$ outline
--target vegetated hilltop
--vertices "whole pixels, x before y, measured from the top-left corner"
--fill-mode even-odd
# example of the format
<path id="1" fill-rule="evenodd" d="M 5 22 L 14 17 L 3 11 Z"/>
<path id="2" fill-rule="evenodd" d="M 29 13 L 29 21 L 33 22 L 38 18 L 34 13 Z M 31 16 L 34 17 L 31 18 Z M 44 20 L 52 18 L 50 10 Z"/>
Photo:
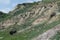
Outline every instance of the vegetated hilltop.
<path id="1" fill-rule="evenodd" d="M 52 40 L 53 38 L 50 37 L 53 37 L 55 35 L 51 36 L 52 34 L 56 34 L 56 32 L 59 30 L 54 31 L 56 27 L 56 29 L 58 29 L 56 25 L 60 24 L 60 1 L 59 0 L 43 0 L 38 2 L 34 2 L 34 3 L 23 3 L 23 4 L 19 4 L 15 7 L 16 8 L 8 13 L 8 14 L 5 14 L 3 12 L 0 12 L 0 38 L 1 40 L 47 40 L 47 39 L 50 40 L 49 38 L 51 38 L 51 40 Z M 47 34 L 50 35 L 48 37 L 44 38 L 45 35 L 47 36 Z M 52 33 L 50 33 L 51 30 L 53 30 Z M 49 29 L 50 31 L 48 31 Z M 52 29 L 50 30 L 50 29 Z M 38 35 L 40 35 L 38 36 Z M 41 37 L 41 36 L 43 36 Z M 59 26 L 58 26 L 59 27 Z M 53 29 L 54 29 L 54 30 Z M 47 32 L 46 31 L 47 31 Z M 54 32 L 54 33 L 53 32 Z M 45 33 L 46 33 L 46 34 Z M 50 33 L 50 34 L 49 34 Z M 58 39 L 59 39 L 59 38 Z"/>

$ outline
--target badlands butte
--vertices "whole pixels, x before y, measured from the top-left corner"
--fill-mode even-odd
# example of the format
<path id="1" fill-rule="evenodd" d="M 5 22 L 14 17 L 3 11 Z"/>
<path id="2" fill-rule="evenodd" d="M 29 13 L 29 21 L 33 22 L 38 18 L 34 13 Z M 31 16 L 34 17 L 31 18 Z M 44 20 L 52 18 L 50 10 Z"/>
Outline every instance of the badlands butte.
<path id="1" fill-rule="evenodd" d="M 44 0 L 36 2 L 32 3 L 29 3 L 17 4 L 15 8 L 16 9 L 14 9 L 8 13 L 5 13 L 0 11 L 0 40 L 60 40 L 60 0 Z"/>

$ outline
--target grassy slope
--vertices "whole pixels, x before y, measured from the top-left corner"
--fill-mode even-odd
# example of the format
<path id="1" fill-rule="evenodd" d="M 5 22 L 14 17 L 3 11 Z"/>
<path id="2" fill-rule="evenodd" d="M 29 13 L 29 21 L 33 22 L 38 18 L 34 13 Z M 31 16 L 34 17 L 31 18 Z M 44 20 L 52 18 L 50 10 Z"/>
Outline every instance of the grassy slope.
<path id="1" fill-rule="evenodd" d="M 60 20 L 59 21 L 56 21 L 52 23 L 47 25 L 43 25 L 47 23 L 39 24 L 35 26 L 30 29 L 27 30 L 18 34 L 19 33 L 12 35 L 9 34 L 10 29 L 7 29 L 5 31 L 0 31 L 0 37 L 3 37 L 3 39 L 0 39 L 0 40 L 31 40 L 31 38 L 36 37 L 37 35 L 41 34 L 47 30 L 52 28 L 52 27 L 56 26 L 57 24 L 60 24 Z M 18 27 L 20 27 L 23 29 L 24 27 L 28 27 L 32 23 L 33 20 L 35 20 L 35 19 L 32 19 L 32 21 L 29 19 L 30 21 L 27 21 L 26 24 L 24 24 Z M 30 8 L 30 6 L 28 8 L 27 7 L 21 10 L 18 11 L 12 17 L 16 15 L 17 15 L 24 12 L 25 13 L 26 11 L 28 11 L 28 8 Z M 11 16 L 10 17 L 7 17 L 7 20 L 8 18 L 11 18 Z M 33 28 L 34 30 L 32 30 Z M 25 10 L 27 10 L 25 11 Z M 15 25 L 14 25 L 15 26 Z M 17 27 L 17 26 L 16 26 Z M 39 31 L 38 31 L 39 30 Z"/>
<path id="2" fill-rule="evenodd" d="M 12 36 L 9 34 L 9 29 L 6 30 L 5 31 L 0 31 L 0 37 L 5 37 L 2 39 L 1 40 L 30 40 L 31 38 L 36 37 L 38 35 L 46 31 L 46 30 L 50 29 L 58 24 L 60 24 L 60 20 L 59 21 L 53 22 L 54 23 L 48 24 L 48 25 L 43 25 L 46 24 L 45 22 L 44 24 L 39 24 L 39 25 L 37 25 L 34 27 L 31 28 L 32 28 L 18 34 L 18 33 Z M 34 28 L 35 30 L 32 30 Z M 38 32 L 38 30 L 40 31 Z M 30 31 L 31 30 L 31 31 Z"/>

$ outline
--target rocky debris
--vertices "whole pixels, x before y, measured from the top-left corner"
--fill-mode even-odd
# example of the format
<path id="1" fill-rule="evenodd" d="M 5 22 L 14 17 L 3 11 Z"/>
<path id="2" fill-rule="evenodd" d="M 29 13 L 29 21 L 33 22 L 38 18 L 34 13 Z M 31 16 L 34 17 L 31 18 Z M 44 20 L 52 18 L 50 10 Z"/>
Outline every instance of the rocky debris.
<path id="1" fill-rule="evenodd" d="M 41 17 L 37 19 L 32 23 L 32 25 L 36 25 L 40 23 L 41 24 L 47 20 L 47 18 L 43 17 Z"/>
<path id="2" fill-rule="evenodd" d="M 23 19 L 22 17 L 18 22 L 17 24 L 20 25 L 24 23 L 25 21 L 24 17 Z"/>
<path id="3" fill-rule="evenodd" d="M 9 27 L 11 25 L 15 24 L 14 20 L 9 20 L 5 21 L 2 25 L 3 26 L 5 26 L 5 28 Z"/>

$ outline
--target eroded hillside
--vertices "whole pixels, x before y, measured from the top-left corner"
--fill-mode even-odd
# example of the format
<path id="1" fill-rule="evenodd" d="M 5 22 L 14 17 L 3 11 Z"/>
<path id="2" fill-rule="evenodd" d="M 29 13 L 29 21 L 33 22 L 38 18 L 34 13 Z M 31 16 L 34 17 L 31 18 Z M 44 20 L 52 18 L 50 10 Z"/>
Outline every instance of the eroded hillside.
<path id="1" fill-rule="evenodd" d="M 47 39 L 50 40 L 50 38 L 57 34 L 56 34 L 59 31 L 60 26 L 57 27 L 56 25 L 60 24 L 60 11 L 59 10 L 60 10 L 60 5 L 59 4 L 60 2 L 59 1 L 55 1 L 55 2 L 49 2 L 49 3 L 45 3 L 45 1 L 44 2 L 24 3 L 23 4 L 19 4 L 15 7 L 15 9 L 12 11 L 9 12 L 9 14 L 6 14 L 7 16 L 3 18 L 1 17 L 3 19 L 0 21 L 0 38 L 1 40 L 47 40 Z M 47 36 L 49 36 L 47 37 Z M 58 30 L 57 30 L 58 29 Z M 51 33 L 50 32 L 51 32 Z M 49 33 L 50 33 L 50 34 Z M 52 40 L 52 39 L 51 40 Z"/>

